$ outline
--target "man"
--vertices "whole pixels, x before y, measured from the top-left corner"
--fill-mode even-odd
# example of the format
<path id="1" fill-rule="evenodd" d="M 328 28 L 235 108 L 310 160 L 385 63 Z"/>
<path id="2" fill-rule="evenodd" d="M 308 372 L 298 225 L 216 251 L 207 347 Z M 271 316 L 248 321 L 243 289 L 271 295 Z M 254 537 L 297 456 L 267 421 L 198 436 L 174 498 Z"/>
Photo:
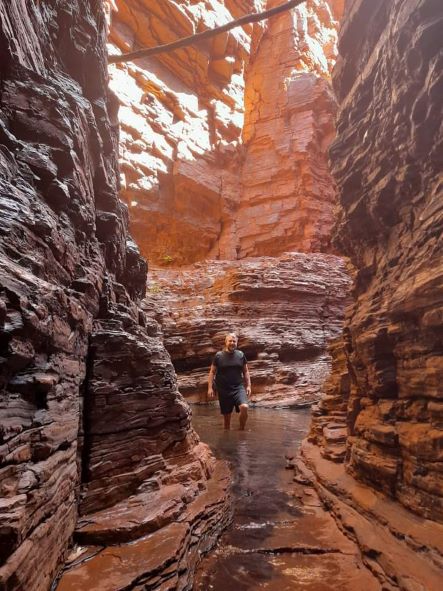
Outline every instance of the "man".
<path id="1" fill-rule="evenodd" d="M 237 337 L 234 333 L 230 333 L 226 336 L 224 349 L 216 354 L 210 368 L 208 380 L 208 396 L 211 400 L 215 396 L 213 384 L 215 375 L 215 384 L 218 395 L 221 413 L 224 418 L 224 429 L 230 430 L 231 417 L 234 406 L 240 414 L 240 430 L 244 430 L 246 425 L 248 414 L 248 398 L 251 394 L 251 383 L 246 358 L 243 352 L 237 349 Z"/>

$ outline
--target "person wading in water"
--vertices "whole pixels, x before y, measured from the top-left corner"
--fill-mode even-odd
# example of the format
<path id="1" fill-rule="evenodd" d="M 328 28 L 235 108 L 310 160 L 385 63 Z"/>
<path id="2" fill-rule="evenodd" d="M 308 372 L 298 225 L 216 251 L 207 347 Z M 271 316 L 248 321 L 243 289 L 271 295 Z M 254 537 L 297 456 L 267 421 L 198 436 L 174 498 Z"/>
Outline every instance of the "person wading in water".
<path id="1" fill-rule="evenodd" d="M 208 396 L 211 400 L 215 397 L 214 386 L 214 375 L 215 377 L 215 388 L 218 394 L 221 413 L 224 418 L 224 427 L 226 430 L 230 429 L 231 417 L 234 407 L 240 414 L 240 430 L 244 430 L 247 421 L 248 413 L 248 398 L 251 394 L 251 381 L 246 358 L 243 352 L 237 349 L 237 336 L 233 333 L 229 333 L 225 339 L 225 345 L 223 350 L 216 353 L 209 372 L 208 383 Z"/>

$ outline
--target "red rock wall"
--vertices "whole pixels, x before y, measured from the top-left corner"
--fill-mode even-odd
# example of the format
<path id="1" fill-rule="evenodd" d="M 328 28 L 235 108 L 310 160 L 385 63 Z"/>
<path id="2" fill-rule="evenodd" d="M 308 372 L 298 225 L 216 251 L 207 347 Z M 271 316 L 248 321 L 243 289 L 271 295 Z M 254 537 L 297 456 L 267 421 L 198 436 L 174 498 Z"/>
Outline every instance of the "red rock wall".
<path id="1" fill-rule="evenodd" d="M 441 355 L 441 326 L 443 244 L 440 240 L 443 216 L 440 176 L 442 146 L 439 91 L 442 81 L 438 38 L 443 14 L 434 1 L 422 2 L 420 6 L 411 1 L 392 4 L 360 2 L 350 14 L 341 36 L 342 62 L 334 80 L 341 103 L 338 123 L 339 135 L 331 153 L 341 198 L 341 212 L 336 239 L 358 268 L 355 293 L 356 303 L 349 320 L 350 342 L 349 362 L 354 376 L 350 399 L 355 416 L 350 425 L 349 468 L 357 475 L 375 484 L 383 482 L 386 488 L 408 507 L 429 517 L 443 518 L 442 485 L 436 463 L 441 460 L 438 450 L 443 441 L 439 425 L 439 402 L 442 398 L 443 359 Z M 369 13 L 374 31 L 360 42 L 359 53 L 354 52 L 362 21 Z M 352 141 L 357 135 L 364 139 L 356 145 Z M 385 150 L 391 142 L 396 149 Z M 363 74 L 356 84 L 357 71 Z"/>
<path id="2" fill-rule="evenodd" d="M 329 171 L 327 149 L 334 136 L 335 99 L 330 86 L 330 70 L 335 61 L 337 23 L 328 2 L 310 2 L 270 20 L 260 37 L 247 70 L 245 100 L 245 122 L 243 133 L 245 152 L 241 180 L 242 188 L 239 208 L 235 216 L 237 257 L 268 255 L 275 256 L 287 250 L 314 252 L 327 250 L 330 242 L 335 198 L 335 186 Z M 269 8 L 277 2 L 268 2 Z"/>
<path id="3" fill-rule="evenodd" d="M 216 38 L 209 42 L 160 56 L 110 68 L 111 85 L 120 99 L 122 195 L 129 205 L 132 231 L 143 252 L 156 264 L 170 259 L 177 265 L 203 259 L 216 244 L 226 212 L 238 198 L 238 165 L 239 143 L 243 121 L 244 65 L 249 53 L 250 37 L 241 27 Z M 110 35 L 110 52 L 125 51 L 141 46 L 153 46 L 222 24 L 233 19 L 230 9 L 235 5 L 235 14 L 253 8 L 253 2 L 223 3 L 213 1 L 183 2 L 134 1 L 116 0 Z"/>
<path id="4" fill-rule="evenodd" d="M 335 190 L 327 165 L 327 148 L 334 135 L 335 102 L 329 84 L 330 69 L 335 59 L 337 19 L 341 10 L 340 3 L 312 0 L 305 5 L 256 26 L 237 29 L 215 38 L 209 43 L 110 68 L 111 84 L 121 103 L 121 159 L 123 178 L 122 194 L 129 206 L 132 232 L 144 253 L 156 264 L 171 263 L 178 266 L 207 258 L 238 259 L 246 256 L 277 255 L 288 250 L 311 251 L 327 250 L 329 246 Z M 276 2 L 168 2 L 162 3 L 115 0 L 110 36 L 110 52 L 117 52 L 168 42 L 191 33 L 220 25 L 245 12 L 271 7 Z"/>
<path id="5" fill-rule="evenodd" d="M 443 23 L 442 4 L 431 0 L 380 2 L 361 0 L 350 3 L 341 33 L 339 66 L 333 79 L 340 103 L 338 118 L 338 135 L 331 152 L 334 174 L 338 184 L 341 205 L 335 241 L 357 268 L 353 305 L 346 321 L 344 339 L 335 346 L 334 370 L 326 395 L 315 413 L 310 443 L 305 444 L 305 454 L 328 504 L 361 546 L 367 561 L 384 585 L 405 589 L 415 588 L 438 589 L 442 579 L 443 500 L 442 457 L 443 359 L 442 355 L 443 253 L 443 203 L 441 186 L 442 144 L 441 112 L 442 80 L 441 30 Z M 346 475 L 340 466 L 333 467 L 328 459 L 345 461 Z"/>
<path id="6" fill-rule="evenodd" d="M 330 72 L 336 57 L 337 22 L 343 9 L 342 3 L 312 0 L 292 11 L 251 27 L 246 27 L 185 50 L 110 68 L 111 84 L 121 103 L 123 196 L 129 204 L 131 226 L 138 243 L 156 267 L 164 267 L 159 286 L 155 275 L 151 279 L 154 299 L 166 312 L 158 314 L 179 379 L 181 392 L 196 400 L 204 394 L 207 368 L 214 350 L 220 347 L 222 332 L 236 327 L 245 338 L 242 343 L 254 361 L 255 400 L 271 404 L 306 404 L 317 398 L 319 387 L 329 370 L 329 358 L 326 352 L 327 339 L 337 334 L 348 285 L 341 262 L 333 262 L 334 272 L 328 276 L 329 257 L 289 257 L 272 261 L 268 259 L 251 262 L 258 274 L 251 272 L 248 257 L 279 257 L 287 251 L 316 252 L 329 250 L 336 190 L 327 163 L 327 149 L 334 135 L 333 119 L 336 107 L 330 84 Z M 170 41 L 191 32 L 218 25 L 245 12 L 272 7 L 276 2 L 180 2 L 150 3 L 118 0 L 111 11 L 110 52 L 118 52 Z M 313 285 L 304 287 L 305 306 L 290 298 L 304 263 L 312 271 Z M 180 308 L 184 292 L 191 302 L 206 297 L 204 274 L 217 276 L 217 289 L 207 291 L 207 299 L 189 313 Z M 224 307 L 229 299 L 226 290 L 234 282 L 241 276 L 245 292 L 228 312 Z M 260 294 L 265 291 L 278 308 L 284 309 L 293 321 L 282 331 L 280 315 L 265 307 Z M 321 310 L 327 299 L 337 317 L 324 327 Z M 252 334 L 248 326 L 254 326 L 258 313 L 266 326 Z M 235 265 L 213 264 L 214 259 L 246 261 Z M 184 266 L 195 261 L 209 261 L 200 268 Z M 325 298 L 317 293 L 319 285 L 330 294 Z M 274 289 L 276 284 L 287 287 L 287 293 Z M 172 28 L 169 21 L 175 13 L 179 14 Z M 177 322 L 170 320 L 176 313 L 183 316 Z M 223 307 L 224 322 L 220 319 L 219 306 Z M 188 63 L 199 64 L 191 72 Z M 308 301 L 316 302 L 308 312 Z"/>
<path id="7" fill-rule="evenodd" d="M 243 261 L 211 261 L 200 263 L 182 270 L 158 270 L 151 273 L 146 301 L 148 309 L 156 312 L 155 317 L 162 327 L 165 343 L 177 371 L 180 392 L 192 401 L 206 401 L 208 370 L 215 352 L 223 347 L 226 332 L 230 330 L 238 333 L 240 349 L 245 352 L 253 381 L 252 402 L 270 406 L 307 406 L 315 399 L 330 369 L 330 360 L 327 350 L 328 341 L 339 334 L 342 326 L 344 305 L 349 296 L 349 277 L 342 259 L 333 255 L 288 253 L 278 258 L 274 257 L 249 258 Z"/>
<path id="8" fill-rule="evenodd" d="M 81 511 L 93 531 L 85 534 L 82 520 L 77 525 L 76 538 L 104 545 L 113 539 L 116 519 L 111 506 L 118 504 L 120 542 L 154 530 L 183 513 L 183 550 L 192 548 L 197 562 L 200 550 L 211 544 L 226 515 L 225 475 L 220 473 L 210 491 L 205 484 L 214 463 L 190 427 L 189 410 L 177 390 L 174 371 L 154 323 L 146 318 L 138 303 L 145 293 L 146 265 L 129 235 L 127 209 L 118 199 L 117 158 L 117 101 L 107 89 L 105 17 L 100 3 L 87 0 L 27 2 L 20 0 L 14 3 L 0 1 L 1 94 L 0 141 L 0 331 L 0 462 L 0 588 L 21 591 L 48 590 L 63 559 Z M 156 500 L 157 513 L 145 515 L 142 530 L 134 529 L 134 512 Z M 127 501 L 136 493 L 145 495 L 144 502 Z M 210 527 L 205 527 L 205 506 L 211 521 Z M 194 541 L 194 528 L 200 528 L 199 542 Z M 184 578 L 192 578 L 192 567 Z M 99 511 L 111 507 L 107 514 Z"/>

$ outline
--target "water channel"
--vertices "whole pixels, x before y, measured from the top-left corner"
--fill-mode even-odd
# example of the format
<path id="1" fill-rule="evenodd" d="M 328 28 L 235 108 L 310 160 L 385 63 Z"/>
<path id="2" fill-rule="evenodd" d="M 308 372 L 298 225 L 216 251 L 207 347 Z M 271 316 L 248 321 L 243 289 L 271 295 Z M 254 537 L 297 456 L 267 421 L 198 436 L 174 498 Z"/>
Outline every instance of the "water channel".
<path id="1" fill-rule="evenodd" d="M 294 470 L 286 469 L 288 457 L 294 456 L 309 427 L 310 410 L 251 409 L 246 432 L 239 431 L 237 419 L 233 417 L 233 429 L 227 432 L 222 429 L 221 419 L 217 407 L 193 406 L 193 423 L 202 440 L 210 446 L 216 456 L 229 462 L 233 473 L 232 493 L 234 509 L 232 524 L 221 537 L 217 546 L 202 562 L 196 576 L 193 591 L 358 591 L 380 591 L 380 585 L 363 565 L 358 550 L 339 529 L 333 518 L 323 507 L 313 488 L 302 482 L 294 483 Z"/>
<path id="2" fill-rule="evenodd" d="M 194 587 L 194 591 L 243 591 L 262 587 L 262 583 L 273 581 L 279 568 L 279 556 L 277 552 L 266 552 L 277 531 L 281 539 L 293 529 L 300 514 L 296 500 L 291 494 L 293 471 L 286 469 L 287 461 L 285 456 L 293 456 L 308 429 L 310 414 L 308 409 L 299 410 L 251 409 L 246 431 L 239 431 L 235 415 L 232 430 L 223 431 L 218 408 L 204 406 L 193 406 L 193 423 L 202 440 L 210 446 L 216 456 L 229 462 L 233 472 L 232 492 L 234 503 L 234 515 L 232 524 L 222 537 L 216 550 L 203 562 Z"/>

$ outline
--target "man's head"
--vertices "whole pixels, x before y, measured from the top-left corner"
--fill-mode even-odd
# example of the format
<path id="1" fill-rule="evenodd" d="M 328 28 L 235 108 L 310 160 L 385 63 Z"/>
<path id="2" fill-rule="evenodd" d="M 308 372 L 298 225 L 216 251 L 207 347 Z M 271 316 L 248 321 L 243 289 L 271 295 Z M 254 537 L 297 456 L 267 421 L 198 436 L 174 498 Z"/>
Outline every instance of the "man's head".
<path id="1" fill-rule="evenodd" d="M 228 333 L 225 338 L 225 349 L 230 352 L 232 352 L 236 349 L 238 340 L 237 341 L 237 337 L 235 333 Z"/>

